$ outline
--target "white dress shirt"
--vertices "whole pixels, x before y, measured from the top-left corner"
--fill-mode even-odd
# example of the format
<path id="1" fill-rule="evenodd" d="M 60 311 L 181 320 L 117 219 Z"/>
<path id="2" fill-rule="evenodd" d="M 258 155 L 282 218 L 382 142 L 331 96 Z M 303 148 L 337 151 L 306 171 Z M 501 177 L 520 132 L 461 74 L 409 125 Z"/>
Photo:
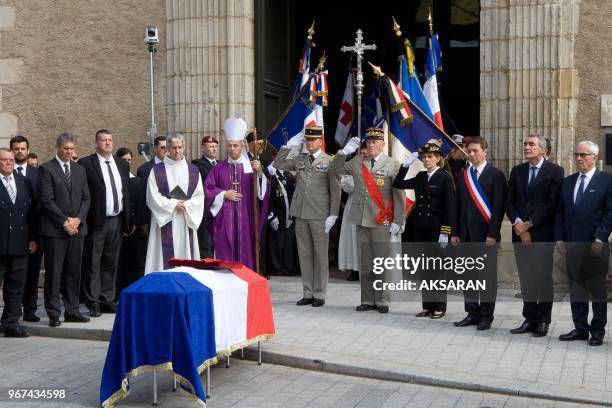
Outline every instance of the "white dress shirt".
<path id="1" fill-rule="evenodd" d="M 112 155 L 109 157 L 110 165 L 117 192 L 118 204 L 118 213 L 113 212 L 114 206 L 112 188 L 110 176 L 106 162 L 108 160 L 96 153 L 99 160 L 106 190 L 106 216 L 109 217 L 118 215 L 123 209 L 123 195 L 121 178 L 116 164 Z"/>
<path id="2" fill-rule="evenodd" d="M 585 172 L 586 177 L 584 181 L 584 187 L 583 193 L 587 193 L 587 187 L 593 176 L 596 170 L 594 166 L 591 170 L 586 173 Z M 581 175 L 584 173 L 578 173 L 578 175 L 573 194 L 573 200 L 575 204 L 576 197 L 581 180 Z"/>

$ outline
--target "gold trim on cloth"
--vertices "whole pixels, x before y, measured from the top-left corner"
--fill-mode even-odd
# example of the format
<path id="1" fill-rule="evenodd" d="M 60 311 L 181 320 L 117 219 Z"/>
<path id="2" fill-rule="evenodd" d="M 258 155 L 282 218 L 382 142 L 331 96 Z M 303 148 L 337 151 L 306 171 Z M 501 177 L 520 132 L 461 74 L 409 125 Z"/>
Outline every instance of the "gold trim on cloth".
<path id="1" fill-rule="evenodd" d="M 275 336 L 275 334 L 263 334 L 253 338 L 237 344 L 231 345 L 229 349 L 223 350 L 217 352 L 217 356 L 221 357 L 225 357 L 231 355 L 235 351 L 239 350 L 257 342 L 262 341 L 267 341 L 272 340 Z"/>
<path id="2" fill-rule="evenodd" d="M 144 365 L 133 369 L 127 373 L 125 378 L 122 379 L 121 388 L 113 394 L 101 404 L 103 408 L 108 408 L 113 407 L 115 403 L 127 397 L 129 393 L 128 387 L 129 379 L 137 376 L 141 374 L 153 371 L 153 369 L 165 371 L 166 370 L 173 370 L 172 362 L 166 362 L 154 366 L 148 365 Z M 207 360 L 197 368 L 200 375 L 208 367 L 218 363 L 218 357 L 223 357 L 231 355 L 235 351 L 239 350 L 257 342 L 272 340 L 276 334 L 262 334 L 246 341 L 232 345 L 230 349 L 217 352 L 217 356 Z M 186 379 L 174 372 L 174 376 L 178 383 L 189 389 L 189 391 L 176 387 L 182 392 L 196 400 L 199 405 L 205 408 L 207 404 L 198 398 L 195 394 L 193 385 Z"/>

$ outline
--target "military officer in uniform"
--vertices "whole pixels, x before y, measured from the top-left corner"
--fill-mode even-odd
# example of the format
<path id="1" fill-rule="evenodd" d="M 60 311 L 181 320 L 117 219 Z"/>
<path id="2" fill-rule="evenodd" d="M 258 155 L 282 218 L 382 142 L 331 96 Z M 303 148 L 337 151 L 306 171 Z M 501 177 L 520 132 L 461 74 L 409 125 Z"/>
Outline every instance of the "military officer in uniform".
<path id="1" fill-rule="evenodd" d="M 443 162 L 440 145 L 429 141 L 405 160 L 393 183 L 393 187 L 400 189 L 415 189 L 415 208 L 412 214 L 412 234 L 414 242 L 439 242 L 447 245 L 452 231 L 456 226 L 456 202 L 455 189 L 452 176 L 439 166 Z M 422 311 L 416 314 L 417 317 L 430 317 L 435 320 L 445 316 L 446 306 L 446 291 L 423 290 Z M 420 155 L 425 169 L 410 179 L 404 180 L 410 166 Z"/>
<path id="2" fill-rule="evenodd" d="M 337 220 L 341 195 L 340 179 L 329 171 L 331 157 L 321 150 L 323 127 L 310 126 L 305 128 L 304 135 L 304 143 L 308 153 L 302 153 L 295 155 L 295 138 L 278 154 L 273 164 L 275 168 L 286 171 L 297 171 L 297 180 L 289 213 L 295 218 L 295 230 L 298 247 L 298 253 L 303 282 L 303 298 L 296 302 L 298 306 L 309 305 L 319 307 L 324 305 L 329 274 L 328 248 L 329 240 L 329 232 Z M 287 158 L 293 150 L 295 158 Z"/>
<path id="3" fill-rule="evenodd" d="M 355 186 L 352 205 L 349 215 L 349 222 L 357 225 L 357 240 L 363 252 L 360 261 L 361 304 L 355 309 L 359 311 L 376 310 L 386 314 L 389 310 L 389 292 L 385 290 L 374 290 L 374 279 L 387 282 L 387 271 L 375 276 L 373 272 L 373 259 L 379 257 L 394 257 L 391 241 L 393 236 L 398 242 L 401 228 L 405 221 L 405 191 L 392 188 L 392 184 L 402 164 L 384 154 L 384 130 L 380 128 L 370 128 L 365 131 L 368 156 L 364 161 L 360 154 L 347 162 L 345 157 L 357 151 L 360 145 L 359 138 L 351 138 L 347 144 L 330 162 L 330 171 L 337 174 L 353 176 Z M 388 242 L 389 246 L 380 244 Z"/>

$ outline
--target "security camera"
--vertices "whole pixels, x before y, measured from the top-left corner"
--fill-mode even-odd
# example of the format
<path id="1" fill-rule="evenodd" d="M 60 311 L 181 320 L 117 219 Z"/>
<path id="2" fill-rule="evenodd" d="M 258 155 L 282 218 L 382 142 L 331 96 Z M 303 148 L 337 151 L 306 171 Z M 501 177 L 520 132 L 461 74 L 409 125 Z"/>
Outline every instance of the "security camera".
<path id="1" fill-rule="evenodd" d="M 159 43 L 158 28 L 154 26 L 150 26 L 146 28 L 146 32 L 144 42 L 148 44 Z"/>

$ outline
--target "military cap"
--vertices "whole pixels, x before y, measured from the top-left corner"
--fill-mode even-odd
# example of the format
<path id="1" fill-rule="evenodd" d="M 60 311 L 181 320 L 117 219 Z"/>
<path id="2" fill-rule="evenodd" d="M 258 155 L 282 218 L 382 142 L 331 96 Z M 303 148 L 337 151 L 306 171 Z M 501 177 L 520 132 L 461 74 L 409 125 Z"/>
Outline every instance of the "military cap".
<path id="1" fill-rule="evenodd" d="M 305 129 L 305 135 L 304 133 L 305 138 L 312 139 L 321 138 L 323 135 L 323 127 L 319 126 L 306 126 Z"/>
<path id="2" fill-rule="evenodd" d="M 201 140 L 201 144 L 209 143 L 213 143 L 217 144 L 219 143 L 217 139 L 213 136 L 209 135 L 204 135 Z"/>
<path id="3" fill-rule="evenodd" d="M 432 153 L 440 155 L 441 154 L 441 150 L 440 146 L 434 143 L 426 143 L 421 147 L 419 149 L 419 153 Z"/>
<path id="4" fill-rule="evenodd" d="M 366 140 L 372 139 L 379 140 L 384 140 L 384 129 L 376 127 L 371 127 L 366 129 Z"/>

